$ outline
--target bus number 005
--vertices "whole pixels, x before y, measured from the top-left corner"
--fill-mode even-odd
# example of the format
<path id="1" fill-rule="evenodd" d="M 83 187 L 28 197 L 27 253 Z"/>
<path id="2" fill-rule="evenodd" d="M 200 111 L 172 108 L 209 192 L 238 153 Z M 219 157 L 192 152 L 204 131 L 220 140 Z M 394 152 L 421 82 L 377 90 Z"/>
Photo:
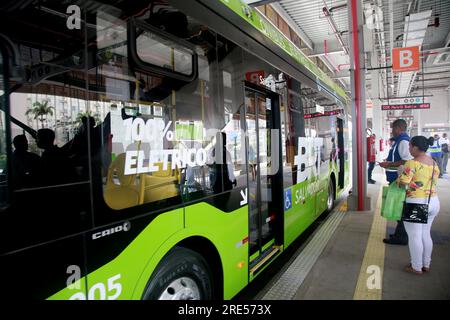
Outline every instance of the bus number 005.
<path id="1" fill-rule="evenodd" d="M 115 281 L 119 280 L 122 275 L 118 274 L 107 280 L 108 296 L 107 295 L 105 284 L 101 282 L 95 284 L 91 286 L 88 292 L 88 300 L 95 300 L 96 296 L 99 296 L 99 300 L 113 300 L 117 299 L 120 295 L 122 291 L 122 287 L 121 283 Z M 82 292 L 77 292 L 68 299 L 71 300 L 86 300 L 86 295 Z"/>

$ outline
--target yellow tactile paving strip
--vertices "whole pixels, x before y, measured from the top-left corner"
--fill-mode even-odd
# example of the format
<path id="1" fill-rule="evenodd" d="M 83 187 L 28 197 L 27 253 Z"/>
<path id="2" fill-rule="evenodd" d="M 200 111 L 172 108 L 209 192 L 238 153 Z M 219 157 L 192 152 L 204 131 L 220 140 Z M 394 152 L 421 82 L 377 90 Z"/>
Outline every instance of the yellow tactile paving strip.
<path id="1" fill-rule="evenodd" d="M 363 260 L 353 298 L 355 300 L 381 300 L 382 296 L 382 282 L 384 269 L 385 245 L 382 240 L 385 238 L 387 221 L 381 215 L 382 186 L 381 186 L 374 213 L 373 220 Z"/>

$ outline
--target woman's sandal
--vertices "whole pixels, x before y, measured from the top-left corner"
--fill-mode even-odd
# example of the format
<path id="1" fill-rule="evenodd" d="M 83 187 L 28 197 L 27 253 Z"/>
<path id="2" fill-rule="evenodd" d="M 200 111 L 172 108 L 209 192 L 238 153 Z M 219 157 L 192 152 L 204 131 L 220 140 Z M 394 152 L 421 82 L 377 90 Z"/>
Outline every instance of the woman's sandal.
<path id="1" fill-rule="evenodd" d="M 430 268 L 428 267 L 422 267 L 422 272 L 425 273 L 430 272 Z"/>
<path id="2" fill-rule="evenodd" d="M 404 270 L 407 272 L 412 273 L 417 275 L 421 275 L 424 273 L 421 271 L 417 271 L 414 269 L 413 269 L 411 265 L 407 265 L 409 266 L 406 266 Z"/>

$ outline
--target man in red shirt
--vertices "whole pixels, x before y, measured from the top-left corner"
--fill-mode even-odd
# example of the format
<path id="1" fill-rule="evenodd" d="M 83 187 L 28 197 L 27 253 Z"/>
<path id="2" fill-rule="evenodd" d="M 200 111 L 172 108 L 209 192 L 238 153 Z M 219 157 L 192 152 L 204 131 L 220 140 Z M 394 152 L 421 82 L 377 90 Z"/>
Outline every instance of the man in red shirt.
<path id="1" fill-rule="evenodd" d="M 375 134 L 373 134 L 367 137 L 367 160 L 369 164 L 368 169 L 368 183 L 370 184 L 374 184 L 377 182 L 376 181 L 372 179 L 372 173 L 375 166 L 376 158 L 376 148 L 375 141 L 376 143 L 376 138 Z"/>

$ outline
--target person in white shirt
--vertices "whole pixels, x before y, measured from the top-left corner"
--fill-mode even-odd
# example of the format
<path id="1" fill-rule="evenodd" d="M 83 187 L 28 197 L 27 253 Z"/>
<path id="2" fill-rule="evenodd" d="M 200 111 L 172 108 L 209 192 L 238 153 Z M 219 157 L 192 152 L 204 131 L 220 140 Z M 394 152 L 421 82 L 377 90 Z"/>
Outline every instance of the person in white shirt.
<path id="1" fill-rule="evenodd" d="M 403 172 L 404 166 L 403 164 L 408 160 L 412 160 L 413 158 L 410 153 L 409 150 L 409 141 L 403 140 L 399 143 L 398 147 L 398 151 L 401 158 L 403 162 L 398 168 L 397 170 L 397 174 L 399 175 Z"/>
<path id="2" fill-rule="evenodd" d="M 410 138 L 407 133 L 407 124 L 405 120 L 401 119 L 396 119 L 392 125 L 392 133 L 394 141 L 386 161 L 379 164 L 382 168 L 385 168 L 386 173 L 386 177 L 389 183 L 393 183 L 397 178 L 403 168 L 404 163 L 408 160 L 413 159 L 409 151 L 409 142 Z M 408 237 L 402 221 L 400 220 L 397 224 L 394 234 L 391 234 L 389 238 L 383 239 L 384 243 L 390 244 L 407 245 L 408 243 Z"/>

